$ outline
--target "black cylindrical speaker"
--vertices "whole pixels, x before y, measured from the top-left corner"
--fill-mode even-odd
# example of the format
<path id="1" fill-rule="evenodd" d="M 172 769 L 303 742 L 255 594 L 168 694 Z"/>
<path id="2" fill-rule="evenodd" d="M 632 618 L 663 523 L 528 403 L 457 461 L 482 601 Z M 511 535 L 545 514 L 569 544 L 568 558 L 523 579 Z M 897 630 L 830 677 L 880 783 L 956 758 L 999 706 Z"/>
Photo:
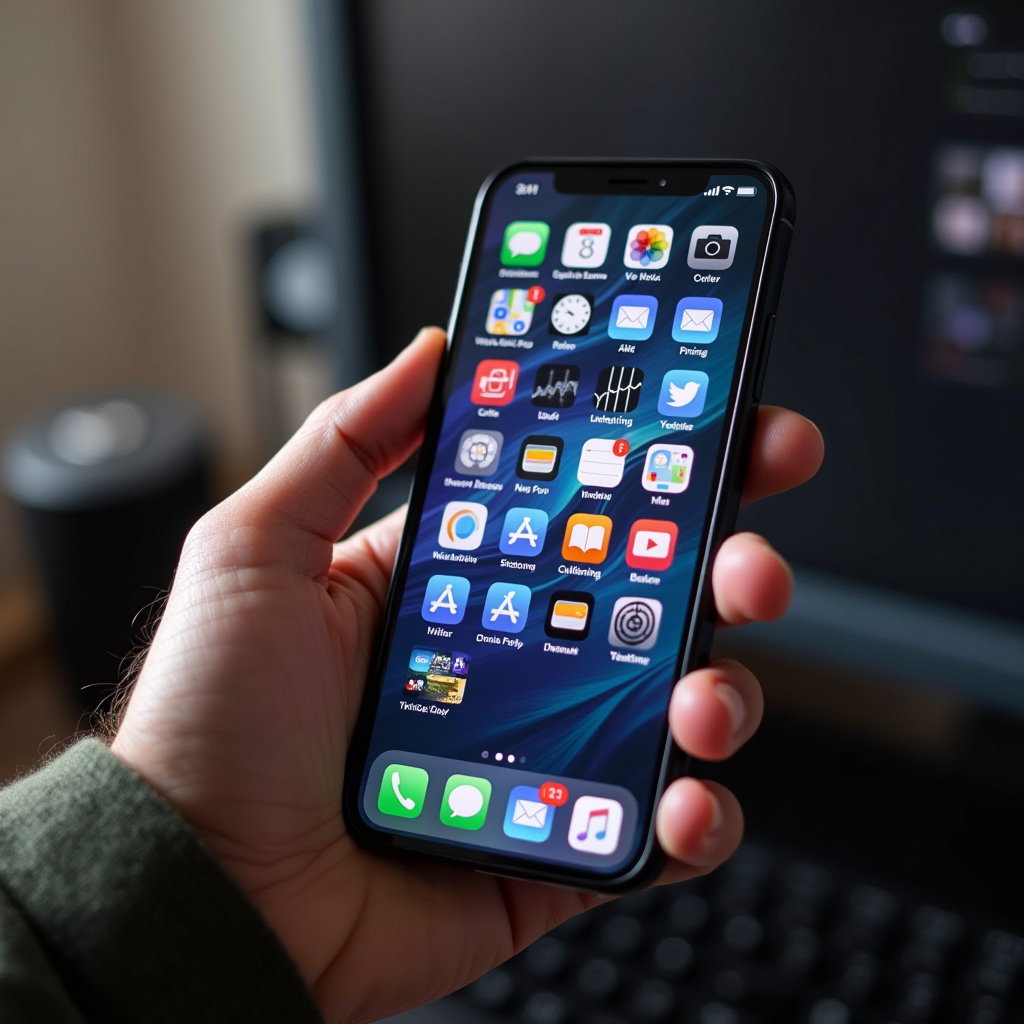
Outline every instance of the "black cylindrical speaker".
<path id="1" fill-rule="evenodd" d="M 169 395 L 154 391 L 94 397 L 33 415 L 18 425 L 5 447 L 2 476 L 5 491 L 23 509 L 50 606 L 56 643 L 82 707 L 95 709 L 118 682 L 126 658 L 141 647 L 154 605 L 169 588 L 185 534 L 210 505 L 208 444 L 202 419 L 190 406 Z"/>

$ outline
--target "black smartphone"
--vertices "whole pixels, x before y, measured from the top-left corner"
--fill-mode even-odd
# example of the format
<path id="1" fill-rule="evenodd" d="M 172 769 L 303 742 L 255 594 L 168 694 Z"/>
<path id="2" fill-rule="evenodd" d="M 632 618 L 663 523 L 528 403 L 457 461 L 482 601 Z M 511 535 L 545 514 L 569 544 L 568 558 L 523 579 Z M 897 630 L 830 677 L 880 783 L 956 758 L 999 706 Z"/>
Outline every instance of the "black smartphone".
<path id="1" fill-rule="evenodd" d="M 603 891 L 620 891 L 648 882 L 661 865 L 653 818 L 662 789 L 684 766 L 667 729 L 667 708 L 674 681 L 707 660 L 716 621 L 710 583 L 714 552 L 734 527 L 795 212 L 794 193 L 778 170 L 754 161 L 550 161 L 525 162 L 493 174 L 477 196 L 449 328 L 449 343 L 430 416 L 379 641 L 346 774 L 344 817 L 356 839 L 374 850 L 416 853 L 492 872 Z"/>

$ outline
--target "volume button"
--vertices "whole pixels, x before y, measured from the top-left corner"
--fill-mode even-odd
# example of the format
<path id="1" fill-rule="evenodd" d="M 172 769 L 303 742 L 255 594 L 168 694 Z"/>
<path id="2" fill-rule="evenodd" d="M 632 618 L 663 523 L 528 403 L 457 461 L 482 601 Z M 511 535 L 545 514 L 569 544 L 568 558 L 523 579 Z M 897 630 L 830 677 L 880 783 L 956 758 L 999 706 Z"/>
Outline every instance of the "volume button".
<path id="1" fill-rule="evenodd" d="M 753 401 L 758 404 L 761 399 L 771 345 L 773 339 L 776 323 L 776 317 L 775 313 L 770 313 L 767 318 L 759 363 L 755 380 L 753 395 Z"/>

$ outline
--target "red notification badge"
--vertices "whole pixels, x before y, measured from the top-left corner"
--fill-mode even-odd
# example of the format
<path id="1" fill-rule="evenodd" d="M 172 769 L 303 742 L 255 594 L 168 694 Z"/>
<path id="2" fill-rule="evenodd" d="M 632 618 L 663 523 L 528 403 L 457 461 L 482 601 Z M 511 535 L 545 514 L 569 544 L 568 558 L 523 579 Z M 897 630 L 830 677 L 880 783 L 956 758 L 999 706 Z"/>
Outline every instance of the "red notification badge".
<path id="1" fill-rule="evenodd" d="M 536 305 L 541 303 L 545 300 L 546 293 L 544 288 L 538 285 L 530 287 L 527 291 L 527 301 Z"/>
<path id="2" fill-rule="evenodd" d="M 612 450 L 614 455 L 621 458 L 628 454 L 630 447 L 629 442 L 624 439 L 620 439 L 613 442 Z"/>
<path id="3" fill-rule="evenodd" d="M 542 784 L 539 788 L 539 801 L 545 804 L 556 807 L 564 805 L 569 800 L 569 793 L 567 787 L 560 783 L 550 781 Z"/>

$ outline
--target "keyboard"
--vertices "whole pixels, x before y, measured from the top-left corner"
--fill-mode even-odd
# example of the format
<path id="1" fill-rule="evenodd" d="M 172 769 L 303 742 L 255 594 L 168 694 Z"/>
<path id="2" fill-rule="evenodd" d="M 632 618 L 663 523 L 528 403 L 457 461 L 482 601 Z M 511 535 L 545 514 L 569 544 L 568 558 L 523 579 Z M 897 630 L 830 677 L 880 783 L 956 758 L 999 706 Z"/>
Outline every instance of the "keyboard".
<path id="1" fill-rule="evenodd" d="M 1024 1021 L 1021 993 L 1024 938 L 1017 930 L 979 919 L 895 887 L 877 884 L 855 873 L 790 856 L 756 845 L 745 845 L 726 865 L 707 878 L 646 891 L 605 905 L 569 921 L 461 991 L 400 1020 L 524 1024 L 868 1024 L 1018 1024 Z M 1007 908 L 1018 921 L 1021 908 Z"/>

